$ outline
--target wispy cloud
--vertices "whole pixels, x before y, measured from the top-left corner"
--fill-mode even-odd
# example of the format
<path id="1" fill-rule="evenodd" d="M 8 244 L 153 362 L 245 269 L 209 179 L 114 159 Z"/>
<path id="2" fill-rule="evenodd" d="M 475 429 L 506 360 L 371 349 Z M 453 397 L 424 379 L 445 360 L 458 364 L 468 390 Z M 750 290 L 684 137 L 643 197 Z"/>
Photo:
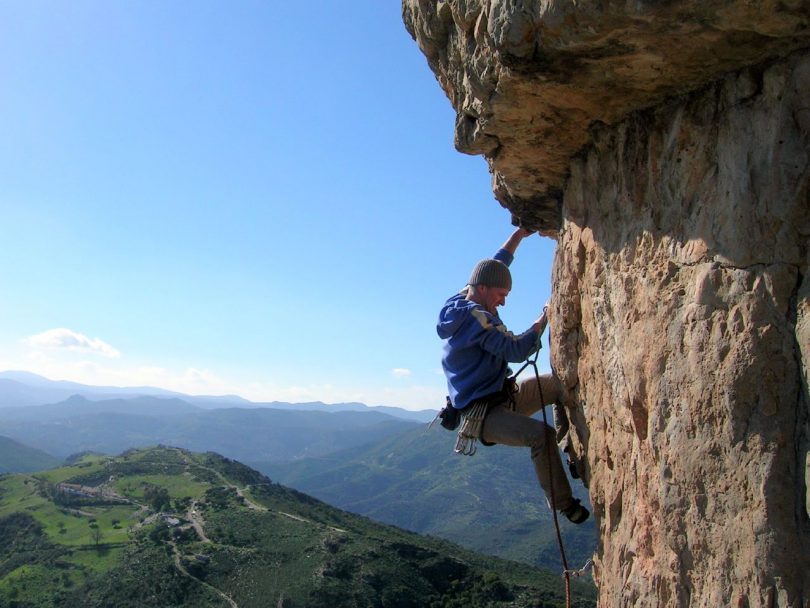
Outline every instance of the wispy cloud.
<path id="1" fill-rule="evenodd" d="M 401 368 L 394 368 L 391 373 L 396 377 L 401 378 L 408 377 L 412 375 L 411 369 Z"/>
<path id="2" fill-rule="evenodd" d="M 54 328 L 29 337 L 25 340 L 29 345 L 40 348 L 61 349 L 101 355 L 110 358 L 120 358 L 120 352 L 112 346 L 97 338 L 90 338 L 82 334 L 66 328 Z"/>

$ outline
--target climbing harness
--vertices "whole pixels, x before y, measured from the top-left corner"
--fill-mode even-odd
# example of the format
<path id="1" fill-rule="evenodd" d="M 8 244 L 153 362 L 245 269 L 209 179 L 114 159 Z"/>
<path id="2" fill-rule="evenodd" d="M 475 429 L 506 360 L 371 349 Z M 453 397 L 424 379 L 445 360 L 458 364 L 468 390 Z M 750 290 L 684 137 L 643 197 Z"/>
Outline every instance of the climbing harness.
<path id="1" fill-rule="evenodd" d="M 516 390 L 516 384 L 513 377 L 509 377 L 505 382 L 502 390 L 477 401 L 460 411 L 461 423 L 454 449 L 455 453 L 468 456 L 474 455 L 477 450 L 476 442 L 480 441 L 486 445 L 491 445 L 484 441 L 481 436 L 484 422 L 489 408 L 496 405 L 508 403 L 513 412 L 515 407 L 514 395 Z"/>

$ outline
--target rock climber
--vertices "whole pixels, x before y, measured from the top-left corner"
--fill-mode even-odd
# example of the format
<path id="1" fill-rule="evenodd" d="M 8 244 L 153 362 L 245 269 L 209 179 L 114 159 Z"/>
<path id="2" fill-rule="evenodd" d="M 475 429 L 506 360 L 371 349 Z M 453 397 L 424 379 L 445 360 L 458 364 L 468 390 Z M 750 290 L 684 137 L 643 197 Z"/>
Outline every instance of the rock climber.
<path id="1" fill-rule="evenodd" d="M 447 300 L 439 315 L 437 332 L 444 341 L 442 364 L 449 390 L 448 405 L 463 415 L 475 404 L 485 402 L 486 406 L 480 438 L 483 445 L 499 444 L 531 448 L 531 457 L 538 480 L 552 508 L 556 508 L 573 523 L 583 523 L 589 516 L 589 512 L 573 495 L 560 458 L 555 430 L 531 416 L 545 405 L 556 404 L 560 407 L 555 413 L 562 418 L 559 431 L 564 435 L 568 424 L 562 406 L 563 388 L 556 376 L 549 374 L 540 376 L 540 387 L 535 376 L 514 383 L 510 378 L 509 364 L 523 361 L 536 350 L 545 321 L 546 310 L 523 334 L 516 335 L 507 330 L 499 317 L 497 307 L 504 305 L 513 284 L 509 266 L 521 241 L 533 232 L 520 227 L 516 229 L 495 255 L 476 264 L 464 289 Z M 553 449 L 547 451 L 546 442 L 552 442 Z"/>

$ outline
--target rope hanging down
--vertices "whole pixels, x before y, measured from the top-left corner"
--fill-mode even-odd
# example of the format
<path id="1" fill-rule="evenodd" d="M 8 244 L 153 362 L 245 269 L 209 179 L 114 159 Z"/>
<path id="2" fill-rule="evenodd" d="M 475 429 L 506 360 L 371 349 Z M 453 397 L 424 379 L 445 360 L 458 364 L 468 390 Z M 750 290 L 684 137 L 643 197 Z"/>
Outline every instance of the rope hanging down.
<path id="1" fill-rule="evenodd" d="M 571 571 L 568 564 L 561 533 L 556 506 L 554 479 L 552 472 L 552 450 L 557 449 L 556 442 L 552 447 L 552 442 L 546 440 L 546 458 L 550 480 L 551 508 L 563 569 L 563 574 L 565 582 L 566 608 L 571 608 L 571 601 L 570 580 L 572 572 L 577 572 L 576 576 L 580 576 L 588 568 L 588 564 L 580 571 Z M 544 424 L 549 428 L 546 410 L 546 406 L 542 391 L 542 386 L 537 361 L 542 346 L 541 340 L 547 326 L 548 321 L 546 316 L 547 306 L 544 306 L 541 327 L 538 336 L 537 348 L 533 354 L 528 357 L 526 363 L 513 375 L 516 377 L 529 366 L 533 368 L 542 406 L 541 408 Z"/>

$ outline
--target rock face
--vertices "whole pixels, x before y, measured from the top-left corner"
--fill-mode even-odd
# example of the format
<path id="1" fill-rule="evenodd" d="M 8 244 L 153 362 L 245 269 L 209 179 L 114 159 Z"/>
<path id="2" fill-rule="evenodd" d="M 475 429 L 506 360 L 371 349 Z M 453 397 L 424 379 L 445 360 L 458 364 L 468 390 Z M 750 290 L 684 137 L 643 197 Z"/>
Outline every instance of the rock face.
<path id="1" fill-rule="evenodd" d="M 805 2 L 559 2 L 403 0 L 404 19 L 458 113 L 456 144 L 461 151 L 484 155 L 489 161 L 496 197 L 518 220 L 557 239 L 551 331 L 553 364 L 573 395 L 574 446 L 586 475 L 600 530 L 595 576 L 602 606 L 810 606 L 810 426 L 808 390 L 810 351 L 810 6 Z"/>
<path id="2" fill-rule="evenodd" d="M 562 379 L 577 392 L 580 452 L 586 455 L 592 499 L 599 516 L 602 541 L 598 564 L 602 605 L 803 606 L 810 600 L 810 541 L 806 504 L 808 298 L 808 238 L 810 234 L 807 133 L 797 129 L 795 120 L 810 92 L 810 54 L 761 70 L 744 70 L 691 97 L 631 117 L 615 127 L 597 132 L 590 152 L 573 162 L 564 201 L 565 218 L 554 269 L 556 316 L 552 333 L 554 358 Z"/>

